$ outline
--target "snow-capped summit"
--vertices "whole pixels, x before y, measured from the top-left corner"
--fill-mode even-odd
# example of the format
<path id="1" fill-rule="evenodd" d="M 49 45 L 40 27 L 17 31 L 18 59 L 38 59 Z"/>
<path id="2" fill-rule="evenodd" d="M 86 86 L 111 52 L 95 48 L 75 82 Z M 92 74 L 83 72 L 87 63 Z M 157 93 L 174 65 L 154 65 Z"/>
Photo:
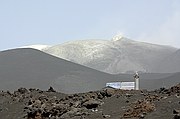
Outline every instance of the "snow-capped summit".
<path id="1" fill-rule="evenodd" d="M 148 72 L 154 72 L 160 61 L 165 58 L 178 49 L 166 46 L 165 46 L 139 42 L 129 39 L 118 34 L 111 39 L 113 40 L 100 40 L 96 39 L 90 40 L 82 40 L 72 41 L 65 43 L 49 47 L 42 50 L 43 51 L 49 54 L 80 64 L 105 72 L 114 74 L 123 73 L 127 73 L 127 72 L 131 73 L 135 71 Z"/>
<path id="2" fill-rule="evenodd" d="M 54 56 L 76 63 L 101 71 L 113 74 L 124 73 L 132 73 L 136 71 L 138 71 L 152 73 L 162 72 L 162 70 L 160 66 L 161 62 L 166 62 L 162 60 L 166 59 L 178 49 L 172 47 L 141 42 L 135 41 L 125 37 L 121 34 L 117 34 L 110 40 L 95 39 L 83 40 L 79 40 L 66 42 L 62 44 L 50 46 L 48 45 L 36 45 L 24 46 L 20 48 L 32 48 L 37 49 Z M 162 65 L 166 65 L 168 63 L 164 64 Z M 179 60 L 176 61 L 179 62 Z"/>

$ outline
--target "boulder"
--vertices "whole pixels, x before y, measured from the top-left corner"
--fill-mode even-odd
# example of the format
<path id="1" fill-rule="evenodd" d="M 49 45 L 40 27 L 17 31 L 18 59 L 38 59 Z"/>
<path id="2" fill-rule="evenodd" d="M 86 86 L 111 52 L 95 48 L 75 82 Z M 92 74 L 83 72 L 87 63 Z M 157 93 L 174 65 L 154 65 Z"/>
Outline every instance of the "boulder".
<path id="1" fill-rule="evenodd" d="M 56 92 L 53 87 L 49 86 L 51 87 L 48 89 L 48 92 Z"/>
<path id="2" fill-rule="evenodd" d="M 19 88 L 18 91 L 19 93 L 23 94 L 28 92 L 29 91 L 25 88 Z"/>
<path id="3" fill-rule="evenodd" d="M 100 104 L 101 106 L 102 102 L 95 100 L 91 100 L 87 101 L 82 105 L 88 109 L 90 109 L 97 108 Z"/>

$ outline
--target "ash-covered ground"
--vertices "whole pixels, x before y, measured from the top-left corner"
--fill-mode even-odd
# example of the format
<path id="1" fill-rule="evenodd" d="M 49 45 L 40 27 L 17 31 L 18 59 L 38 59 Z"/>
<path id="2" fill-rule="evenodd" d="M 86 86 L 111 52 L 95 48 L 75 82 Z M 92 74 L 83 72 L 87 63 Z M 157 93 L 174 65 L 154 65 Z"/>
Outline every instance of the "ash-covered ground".
<path id="1" fill-rule="evenodd" d="M 55 91 L 51 86 L 48 91 L 44 91 L 37 89 L 31 89 L 21 88 L 16 91 L 12 92 L 6 91 L 0 91 L 0 119 L 102 119 L 106 118 L 113 119 L 158 119 L 180 119 L 180 84 L 172 87 L 168 89 L 163 88 L 153 91 L 141 90 L 137 91 L 133 90 L 127 91 L 129 90 L 120 90 L 109 88 L 105 88 L 101 90 L 92 92 L 73 94 L 65 94 Z"/>

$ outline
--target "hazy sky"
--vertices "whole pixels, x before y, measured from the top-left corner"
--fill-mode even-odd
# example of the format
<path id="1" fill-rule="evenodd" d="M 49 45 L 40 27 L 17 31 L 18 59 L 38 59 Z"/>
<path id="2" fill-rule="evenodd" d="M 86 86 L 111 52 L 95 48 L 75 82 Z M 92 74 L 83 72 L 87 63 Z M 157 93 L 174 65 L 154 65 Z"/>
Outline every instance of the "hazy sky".
<path id="1" fill-rule="evenodd" d="M 155 43 L 175 46 L 180 48 L 180 0 L 0 0 L 0 50 L 12 48 L 26 45 L 39 44 L 50 44 L 48 45 L 59 44 L 68 41 L 74 40 L 91 39 L 110 39 L 118 33 L 120 33 L 129 38 L 135 40 Z"/>

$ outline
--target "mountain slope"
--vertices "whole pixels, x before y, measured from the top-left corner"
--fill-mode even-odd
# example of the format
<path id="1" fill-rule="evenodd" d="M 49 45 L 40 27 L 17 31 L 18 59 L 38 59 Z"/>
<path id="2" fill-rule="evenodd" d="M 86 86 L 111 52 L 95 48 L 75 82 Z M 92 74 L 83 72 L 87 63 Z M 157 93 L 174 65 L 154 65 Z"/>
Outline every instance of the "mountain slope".
<path id="1" fill-rule="evenodd" d="M 91 40 L 73 41 L 43 49 L 43 51 L 52 55 L 80 64 L 105 72 L 113 74 L 124 73 L 131 73 L 135 71 L 150 72 L 150 73 L 154 72 L 155 69 L 157 69 L 157 65 L 165 58 L 173 53 L 178 49 L 171 47 L 152 44 L 134 41 L 121 36 L 117 36 L 111 40 Z M 162 72 L 160 68 L 159 70 L 156 70 L 156 74 L 158 72 Z"/>
<path id="2" fill-rule="evenodd" d="M 164 87 L 167 88 L 168 88 L 179 83 L 180 83 L 179 76 L 180 78 L 180 74 L 179 72 L 177 73 L 145 73 L 139 74 L 140 76 L 140 89 L 153 90 Z M 117 77 L 118 77 L 124 81 L 133 81 L 132 76 L 133 78 L 133 75 L 127 74 L 118 74 Z"/>
<path id="3" fill-rule="evenodd" d="M 112 76 L 113 75 L 108 74 L 88 68 L 62 59 L 58 58 L 52 56 L 37 50 L 31 49 L 14 49 L 16 50 L 11 50 L 0 52 L 0 90 L 12 90 L 16 89 L 20 87 L 29 87 L 34 88 L 32 87 L 43 89 L 47 89 L 47 87 L 52 86 L 57 90 L 63 92 L 67 93 L 80 92 L 85 92 L 91 90 L 96 90 L 101 88 L 105 86 L 105 82 L 108 80 L 113 80 L 117 79 Z"/>
<path id="4" fill-rule="evenodd" d="M 110 82 L 125 81 L 133 81 L 133 75 L 125 74 L 112 75 L 95 70 L 84 66 L 67 61 L 50 55 L 35 49 L 16 49 L 0 52 L 0 90 L 15 90 L 20 87 L 31 88 L 38 88 L 46 90 L 51 85 L 55 90 L 60 91 L 64 93 L 71 93 L 84 92 L 98 90 L 104 88 L 106 83 Z M 175 74 L 140 74 L 140 89 L 148 89 L 150 90 L 159 88 L 163 86 L 167 87 L 171 86 L 175 83 L 179 82 L 179 76 L 180 72 Z"/>
<path id="5" fill-rule="evenodd" d="M 177 50 L 177 51 L 173 53 L 164 59 L 162 61 L 157 68 L 157 70 L 160 70 L 160 68 L 162 72 L 167 72 L 171 73 L 176 72 L 180 72 L 180 50 Z"/>

